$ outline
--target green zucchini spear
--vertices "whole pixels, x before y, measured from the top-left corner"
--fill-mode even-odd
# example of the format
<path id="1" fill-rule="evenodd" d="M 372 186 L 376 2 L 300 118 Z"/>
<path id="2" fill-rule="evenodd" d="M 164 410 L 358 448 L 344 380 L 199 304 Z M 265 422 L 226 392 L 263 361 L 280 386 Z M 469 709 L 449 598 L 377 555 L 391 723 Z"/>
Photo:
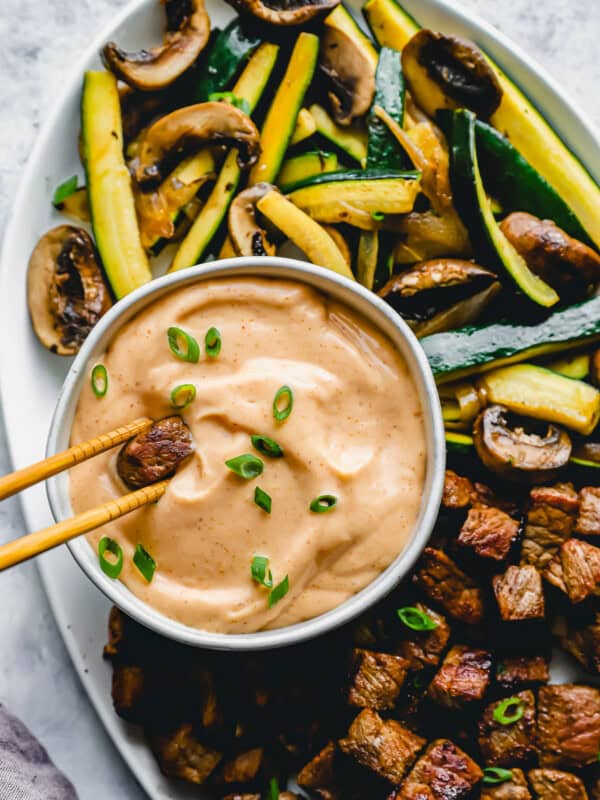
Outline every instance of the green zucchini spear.
<path id="1" fill-rule="evenodd" d="M 206 102 L 211 94 L 222 91 L 227 88 L 246 62 L 256 50 L 261 42 L 261 38 L 238 18 L 234 18 L 224 30 L 218 32 L 211 45 L 206 59 L 200 69 L 196 85 L 196 102 Z"/>
<path id="2" fill-rule="evenodd" d="M 398 51 L 383 47 L 380 52 L 376 73 L 376 83 L 373 104 L 382 107 L 402 128 L 404 120 L 405 100 L 405 89 L 400 56 Z M 383 121 L 371 112 L 367 122 L 368 135 L 367 168 L 379 167 L 385 169 L 406 169 L 411 167 L 411 162 Z"/>

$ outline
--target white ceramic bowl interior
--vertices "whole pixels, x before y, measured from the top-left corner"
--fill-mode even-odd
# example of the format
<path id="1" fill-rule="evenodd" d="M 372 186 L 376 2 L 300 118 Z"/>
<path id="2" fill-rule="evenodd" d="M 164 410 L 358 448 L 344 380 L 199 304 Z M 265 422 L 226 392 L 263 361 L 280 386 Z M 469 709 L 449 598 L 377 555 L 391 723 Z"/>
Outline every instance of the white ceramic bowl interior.
<path id="1" fill-rule="evenodd" d="M 410 569 L 430 535 L 440 504 L 445 463 L 445 448 L 443 424 L 438 396 L 429 365 L 417 340 L 404 321 L 386 303 L 361 286 L 329 270 L 296 260 L 277 258 L 251 258 L 247 259 L 230 259 L 199 266 L 155 280 L 123 299 L 110 310 L 91 333 L 68 373 L 51 424 L 47 448 L 48 456 L 69 447 L 72 423 L 82 385 L 89 377 L 91 365 L 97 361 L 117 331 L 140 310 L 176 288 L 208 279 L 246 275 L 291 279 L 305 283 L 344 303 L 364 316 L 388 337 L 406 360 L 416 385 L 424 415 L 427 453 L 426 472 L 419 515 L 408 543 L 391 565 L 368 586 L 338 607 L 316 618 L 289 627 L 247 634 L 218 634 L 196 629 L 170 619 L 137 598 L 122 582 L 109 579 L 99 567 L 97 555 L 84 536 L 69 543 L 72 555 L 89 578 L 123 611 L 141 623 L 163 635 L 190 645 L 227 650 L 272 648 L 291 644 L 316 636 L 343 624 L 368 608 L 388 593 Z M 74 514 L 70 501 L 68 472 L 48 480 L 47 487 L 51 509 L 57 522 Z"/>

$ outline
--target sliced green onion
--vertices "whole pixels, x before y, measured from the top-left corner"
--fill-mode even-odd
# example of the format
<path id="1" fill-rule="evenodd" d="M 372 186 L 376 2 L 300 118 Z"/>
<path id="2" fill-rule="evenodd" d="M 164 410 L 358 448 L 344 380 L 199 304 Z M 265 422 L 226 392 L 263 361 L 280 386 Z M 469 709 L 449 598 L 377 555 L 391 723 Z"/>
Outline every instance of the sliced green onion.
<path id="1" fill-rule="evenodd" d="M 397 610 L 398 617 L 409 629 L 416 631 L 428 631 L 436 629 L 439 624 L 431 617 L 426 613 L 415 607 L 404 607 Z"/>
<path id="2" fill-rule="evenodd" d="M 261 435 L 252 435 L 251 438 L 252 443 L 256 450 L 266 456 L 273 458 L 278 458 L 283 457 L 284 451 L 278 443 L 269 437 Z"/>
<path id="3" fill-rule="evenodd" d="M 280 793 L 278 779 L 274 777 L 270 779 L 269 786 L 269 796 L 268 800 L 279 800 L 280 796 Z"/>
<path id="4" fill-rule="evenodd" d="M 156 568 L 156 564 L 154 560 L 141 544 L 137 544 L 133 558 L 133 561 L 135 565 L 149 584 L 152 580 Z"/>
<path id="5" fill-rule="evenodd" d="M 514 696 L 505 699 L 493 710 L 493 719 L 500 724 L 505 725 L 510 725 L 515 723 L 522 718 L 525 710 L 522 702 L 520 698 Z"/>
<path id="6" fill-rule="evenodd" d="M 285 421 L 291 413 L 293 406 L 293 393 L 290 387 L 284 385 L 278 389 L 273 402 L 273 417 L 279 422 Z"/>
<path id="7" fill-rule="evenodd" d="M 63 202 L 77 190 L 78 186 L 78 179 L 77 175 L 73 175 L 73 176 L 57 186 L 53 196 L 52 204 L 56 207 L 60 206 Z"/>
<path id="8" fill-rule="evenodd" d="M 205 348 L 207 356 L 211 358 L 216 358 L 220 353 L 222 345 L 222 341 L 220 332 L 216 327 L 211 327 L 207 332 L 205 336 Z"/>
<path id="9" fill-rule="evenodd" d="M 226 466 L 235 473 L 246 480 L 250 480 L 255 478 L 262 474 L 264 466 L 262 460 L 252 454 L 243 454 L 225 462 Z"/>
<path id="10" fill-rule="evenodd" d="M 177 409 L 183 409 L 190 405 L 194 400 L 196 396 L 196 387 L 192 384 L 182 384 L 175 387 L 170 394 L 171 405 Z"/>
<path id="11" fill-rule="evenodd" d="M 273 579 L 271 570 L 269 568 L 269 558 L 267 557 L 257 555 L 253 557 L 251 565 L 251 572 L 252 580 L 267 588 L 271 589 L 273 586 Z"/>
<path id="12" fill-rule="evenodd" d="M 200 349 L 198 343 L 195 338 L 182 329 L 176 326 L 170 326 L 167 331 L 168 343 L 171 351 L 179 360 L 195 363 L 199 361 Z"/>
<path id="13" fill-rule="evenodd" d="M 277 603 L 288 593 L 289 589 L 289 582 L 287 574 L 284 579 L 276 586 L 270 591 L 268 598 L 268 604 L 269 608 L 273 607 Z"/>
<path id="14" fill-rule="evenodd" d="M 257 486 L 255 489 L 254 498 L 254 503 L 266 512 L 270 515 L 272 506 L 272 500 L 269 494 Z"/>
<path id="15" fill-rule="evenodd" d="M 311 502 L 309 507 L 311 512 L 318 513 L 326 513 L 333 509 L 337 504 L 338 500 L 334 495 L 324 494 L 317 497 Z"/>
<path id="16" fill-rule="evenodd" d="M 91 371 L 91 387 L 96 397 L 100 398 L 106 395 L 108 388 L 108 374 L 106 368 L 103 364 L 96 364 Z"/>
<path id="17" fill-rule="evenodd" d="M 123 552 L 118 542 L 105 535 L 100 540 L 98 546 L 99 563 L 102 570 L 107 576 L 113 579 L 118 578 L 122 570 L 123 564 Z M 115 561 L 107 559 L 105 555 L 109 551 L 116 559 Z"/>
<path id="18" fill-rule="evenodd" d="M 240 97 L 229 91 L 230 92 L 216 92 L 209 94 L 208 101 L 211 102 L 225 101 L 230 103 L 247 115 L 249 115 L 251 110 L 250 105 L 246 98 Z"/>
<path id="19" fill-rule="evenodd" d="M 499 784 L 513 779 L 513 774 L 511 770 L 497 767 L 486 767 L 483 771 L 483 783 L 488 785 Z"/>
<path id="20" fill-rule="evenodd" d="M 373 211 L 375 212 L 371 212 L 371 216 L 374 220 L 379 222 L 384 220 L 385 218 L 385 213 L 378 211 Z"/>

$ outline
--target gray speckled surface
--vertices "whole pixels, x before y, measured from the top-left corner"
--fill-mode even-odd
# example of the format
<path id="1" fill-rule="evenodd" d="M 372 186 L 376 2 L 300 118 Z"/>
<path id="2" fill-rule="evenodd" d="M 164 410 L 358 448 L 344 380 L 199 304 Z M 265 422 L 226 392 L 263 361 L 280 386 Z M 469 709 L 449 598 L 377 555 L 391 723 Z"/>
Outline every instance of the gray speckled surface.
<path id="1" fill-rule="evenodd" d="M 143 795 L 110 743 L 85 696 L 71 666 L 41 588 L 35 565 L 27 564 L 1 576 L 0 628 L 2 645 L 0 659 L 0 700 L 23 718 L 76 785 L 82 800 L 112 797 L 138 799 Z M 73 59 L 114 12 L 126 3 L 120 0 L 0 0 L 0 108 L 0 227 L 9 209 L 10 198 L 39 128 Z M 463 4 L 476 10 L 513 39 L 550 71 L 596 123 L 600 125 L 600 104 L 597 88 L 600 83 L 600 61 L 597 56 L 597 45 L 600 34 L 600 4 L 595 0 L 550 0 L 533 4 L 528 0 L 463 0 Z M 22 518 L 16 499 L 0 504 L 0 539 L 8 540 L 24 533 Z M 0 472 L 9 471 L 3 431 L 0 426 Z M 3 346 L 7 346 L 7 330 L 2 330 Z"/>

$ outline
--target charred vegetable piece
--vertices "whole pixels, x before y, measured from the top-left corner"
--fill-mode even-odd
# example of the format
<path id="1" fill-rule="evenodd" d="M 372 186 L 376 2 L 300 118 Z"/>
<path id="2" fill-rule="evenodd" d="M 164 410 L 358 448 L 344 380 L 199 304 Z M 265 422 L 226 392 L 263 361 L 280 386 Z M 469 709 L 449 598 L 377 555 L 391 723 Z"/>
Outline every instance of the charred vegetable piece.
<path id="1" fill-rule="evenodd" d="M 350 125 L 354 119 L 364 116 L 370 108 L 375 91 L 375 64 L 370 56 L 351 35 L 338 28 L 326 26 L 320 40 L 320 68 L 330 81 L 331 89 L 328 93 L 335 121 L 342 126 Z"/>
<path id="2" fill-rule="evenodd" d="M 124 483 L 132 490 L 163 480 L 172 476 L 181 462 L 190 456 L 194 450 L 191 432 L 180 416 L 171 416 L 155 422 L 148 430 L 138 435 L 125 444 L 118 454 L 117 471 Z"/>
<path id="3" fill-rule="evenodd" d="M 275 245 L 268 240 L 267 233 L 259 224 L 256 218 L 256 203 L 269 192 L 276 189 L 271 183 L 258 183 L 239 193 L 233 201 L 229 209 L 228 222 L 229 236 L 237 256 L 257 256 L 274 255 L 276 250 Z"/>
<path id="4" fill-rule="evenodd" d="M 27 296 L 30 315 L 34 330 L 41 343 L 50 350 L 60 355 L 73 355 L 77 353 L 90 331 L 112 304 L 92 240 L 83 229 L 64 225 L 51 230 L 40 239 L 30 258 L 27 279 Z"/>
<path id="5" fill-rule="evenodd" d="M 238 12 L 250 14 L 262 21 L 279 26 L 300 25 L 333 8 L 339 4 L 340 0 L 292 0 L 288 3 L 259 0 L 227 0 Z"/>
<path id="6" fill-rule="evenodd" d="M 208 42 L 210 31 L 210 19 L 205 9 L 203 0 L 166 0 L 167 32 L 162 46 L 153 49 L 130 53 L 123 51 L 112 41 L 103 48 L 103 58 L 108 68 L 120 79 L 126 83 L 142 91 L 155 91 L 170 85 L 184 72 L 192 66 Z"/>

